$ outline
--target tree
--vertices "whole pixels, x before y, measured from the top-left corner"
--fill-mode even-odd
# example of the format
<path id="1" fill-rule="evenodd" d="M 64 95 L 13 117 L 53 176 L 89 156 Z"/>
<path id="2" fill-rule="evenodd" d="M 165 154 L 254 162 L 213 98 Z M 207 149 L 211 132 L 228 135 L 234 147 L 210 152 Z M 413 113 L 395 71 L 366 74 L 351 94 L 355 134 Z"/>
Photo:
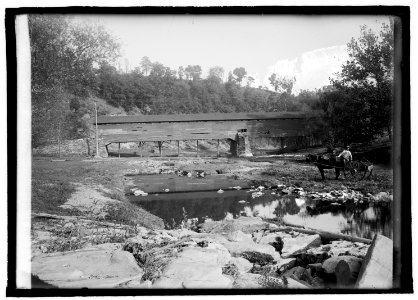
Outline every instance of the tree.
<path id="1" fill-rule="evenodd" d="M 393 58 L 394 50 L 393 21 L 388 24 L 382 24 L 380 32 L 376 33 L 366 26 L 361 26 L 361 36 L 357 39 L 353 39 L 348 43 L 347 47 L 349 58 L 342 66 L 342 70 L 331 81 L 339 93 L 349 96 L 342 105 L 344 109 L 338 112 L 338 117 L 343 118 L 354 107 L 358 110 L 354 114 L 357 118 L 349 123 L 355 132 L 360 132 L 363 134 L 347 135 L 337 135 L 337 137 L 346 142 L 368 142 L 372 140 L 374 136 L 378 134 L 387 133 L 391 140 L 391 124 L 392 120 L 391 115 L 392 109 L 393 89 Z M 341 131 L 337 128 L 335 128 L 336 133 Z"/>
<path id="2" fill-rule="evenodd" d="M 271 82 L 270 83 L 276 92 L 289 94 L 289 96 L 292 92 L 293 87 L 295 82 L 296 82 L 296 77 L 280 76 L 274 73 L 272 73 L 270 77 L 267 79 Z"/>
<path id="3" fill-rule="evenodd" d="M 222 81 L 224 74 L 224 70 L 223 68 L 219 66 L 215 66 L 215 67 L 210 68 L 208 74 L 208 78 L 219 79 L 217 80 Z"/>
<path id="4" fill-rule="evenodd" d="M 235 68 L 233 71 L 234 78 L 236 82 L 240 85 L 244 78 L 246 77 L 247 73 L 245 69 L 246 68 L 240 67 L 239 68 Z"/>
<path id="5" fill-rule="evenodd" d="M 284 110 L 287 111 L 287 103 L 289 98 L 290 98 L 294 84 L 296 81 L 296 77 L 280 76 L 274 73 L 273 72 L 269 78 L 268 78 L 270 82 L 276 93 L 281 93 L 280 98 L 281 100 L 284 104 Z"/>
<path id="6" fill-rule="evenodd" d="M 250 75 L 247 79 L 247 87 L 251 87 L 251 86 L 255 81 L 255 79 L 251 76 Z"/>
<path id="7" fill-rule="evenodd" d="M 178 76 L 180 80 L 183 80 L 183 75 L 184 77 L 185 72 L 184 68 L 181 66 L 178 68 Z"/>
<path id="8" fill-rule="evenodd" d="M 69 112 L 68 93 L 87 99 L 96 90 L 94 66 L 104 61 L 113 61 L 119 54 L 119 44 L 101 26 L 76 23 L 69 18 L 57 15 L 29 15 L 29 30 L 31 49 L 31 87 L 33 116 L 32 121 L 32 140 L 35 146 L 40 143 L 42 139 L 49 139 L 53 136 L 60 137 L 62 133 L 61 127 L 62 121 Z"/>
<path id="9" fill-rule="evenodd" d="M 198 65 L 188 65 L 185 69 L 186 78 L 189 80 L 199 80 L 201 75 L 202 71 L 201 67 Z"/>
<path id="10" fill-rule="evenodd" d="M 150 70 L 151 70 L 153 64 L 150 59 L 146 56 L 144 56 L 141 60 L 140 65 L 143 71 L 146 76 L 148 75 Z"/>

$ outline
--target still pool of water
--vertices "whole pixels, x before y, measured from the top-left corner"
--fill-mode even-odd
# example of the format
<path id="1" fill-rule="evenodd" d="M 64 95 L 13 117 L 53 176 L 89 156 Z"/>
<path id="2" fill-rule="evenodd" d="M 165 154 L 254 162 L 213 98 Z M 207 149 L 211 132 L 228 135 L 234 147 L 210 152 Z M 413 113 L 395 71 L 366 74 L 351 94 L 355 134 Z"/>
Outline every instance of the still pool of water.
<path id="1" fill-rule="evenodd" d="M 291 195 L 282 195 L 272 194 L 272 190 L 265 190 L 262 196 L 253 198 L 252 193 L 247 190 L 228 190 L 221 194 L 214 191 L 205 191 L 197 192 L 150 194 L 146 196 L 128 196 L 130 201 L 164 220 L 167 228 L 171 228 L 186 219 L 197 219 L 198 224 L 208 219 L 219 220 L 236 218 L 240 216 L 257 216 L 268 219 L 279 218 L 286 222 L 311 228 L 342 233 L 367 238 L 373 238 L 374 234 L 379 233 L 392 239 L 392 228 L 391 207 L 383 204 L 374 206 L 367 203 L 346 205 L 335 205 L 328 202 L 308 199 L 301 199 Z"/>

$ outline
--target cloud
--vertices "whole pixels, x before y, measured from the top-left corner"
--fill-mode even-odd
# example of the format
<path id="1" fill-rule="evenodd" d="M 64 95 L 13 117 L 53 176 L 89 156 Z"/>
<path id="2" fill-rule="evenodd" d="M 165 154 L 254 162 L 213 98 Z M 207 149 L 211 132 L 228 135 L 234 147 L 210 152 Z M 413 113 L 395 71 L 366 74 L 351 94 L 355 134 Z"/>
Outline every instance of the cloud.
<path id="1" fill-rule="evenodd" d="M 262 83 L 270 89 L 272 89 L 268 79 L 272 73 L 276 73 L 282 76 L 290 76 L 296 78 L 296 82 L 292 93 L 298 94 L 302 89 L 313 90 L 330 84 L 329 79 L 331 77 L 337 72 L 341 70 L 341 66 L 348 58 L 345 44 L 326 48 L 322 48 L 307 52 L 304 53 L 298 57 L 290 59 L 279 60 L 273 65 L 268 68 L 267 74 Z"/>

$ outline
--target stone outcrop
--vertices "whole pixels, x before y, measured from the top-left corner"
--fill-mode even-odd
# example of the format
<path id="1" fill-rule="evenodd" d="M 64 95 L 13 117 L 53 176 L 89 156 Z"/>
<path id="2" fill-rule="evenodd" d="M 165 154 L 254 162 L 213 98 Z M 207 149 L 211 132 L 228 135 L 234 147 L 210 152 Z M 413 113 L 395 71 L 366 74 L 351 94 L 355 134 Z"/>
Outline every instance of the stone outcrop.
<path id="1" fill-rule="evenodd" d="M 160 278 L 154 282 L 153 287 L 156 288 L 228 288 L 232 287 L 232 280 L 222 274 L 222 266 L 226 264 L 227 260 L 224 251 L 219 251 L 219 245 L 213 249 L 203 248 L 198 248 L 190 247 L 181 252 L 178 257 L 168 264 Z"/>
<path id="2" fill-rule="evenodd" d="M 119 250 L 106 249 L 100 248 L 91 248 L 87 250 L 82 250 L 66 252 L 60 252 L 52 254 L 38 256 L 33 259 L 32 264 L 32 273 L 45 282 L 61 288 L 114 288 L 125 282 L 135 279 L 141 278 L 144 272 L 138 265 L 131 253 Z"/>
<path id="3" fill-rule="evenodd" d="M 364 260 L 363 265 L 360 271 L 357 282 L 355 287 L 360 288 L 369 288 L 373 289 L 377 288 L 382 289 L 388 289 L 392 288 L 393 282 L 393 241 L 390 239 L 381 235 L 376 235 L 372 243 Z"/>
<path id="4" fill-rule="evenodd" d="M 354 287 L 367 248 L 368 269 L 363 265 L 358 285 L 374 282 L 374 286 L 383 286 L 382 281 L 387 280 L 390 267 L 382 268 L 392 262 L 389 257 L 382 254 L 381 249 L 388 251 L 388 241 L 381 237 L 374 240 L 378 245 L 370 246 L 360 242 L 340 240 L 322 245 L 321 237 L 317 234 L 309 234 L 272 226 L 259 218 L 242 217 L 238 219 L 207 222 L 201 226 L 202 233 L 186 229 L 167 230 L 150 229 L 135 225 L 135 235 L 126 236 L 124 243 L 105 243 L 94 246 L 85 244 L 83 250 L 35 255 L 32 261 L 33 276 L 48 284 L 62 288 L 135 288 L 142 289 L 157 288 L 192 289 L 267 288 L 282 289 L 319 288 L 336 287 Z M 62 222 L 62 232 L 75 230 L 75 222 Z M 40 230 L 38 240 L 45 240 L 53 236 Z"/>
<path id="5" fill-rule="evenodd" d="M 284 238 L 283 241 L 284 243 L 282 251 L 282 257 L 286 258 L 294 256 L 298 254 L 300 254 L 311 248 L 317 247 L 321 245 L 321 238 L 317 233 L 316 235 L 312 235 L 300 236 L 289 238 Z"/>

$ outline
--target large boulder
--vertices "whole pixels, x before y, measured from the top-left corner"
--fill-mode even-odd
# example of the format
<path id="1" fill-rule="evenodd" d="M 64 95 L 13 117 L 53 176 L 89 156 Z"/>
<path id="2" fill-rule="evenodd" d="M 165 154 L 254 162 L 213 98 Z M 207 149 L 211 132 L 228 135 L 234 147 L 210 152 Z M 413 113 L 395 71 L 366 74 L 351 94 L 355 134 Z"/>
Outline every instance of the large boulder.
<path id="1" fill-rule="evenodd" d="M 351 276 L 357 277 L 358 274 L 360 270 L 362 263 L 363 259 L 351 256 L 335 256 L 329 258 L 323 262 L 322 267 L 325 273 L 330 274 L 335 274 L 337 265 L 341 261 L 345 261 L 347 264 L 351 273 Z"/>
<path id="2" fill-rule="evenodd" d="M 216 247 L 211 248 L 207 247 L 203 248 L 197 247 L 191 247 L 185 249 L 167 265 L 159 279 L 154 282 L 153 288 L 228 288 L 232 287 L 232 281 L 229 277 L 222 275 L 222 266 L 226 264 L 225 252 Z"/>
<path id="3" fill-rule="evenodd" d="M 232 257 L 230 261 L 233 264 L 237 267 L 239 273 L 246 273 L 250 271 L 252 269 L 253 265 L 253 264 L 246 259 L 242 257 Z"/>
<path id="4" fill-rule="evenodd" d="M 282 257 L 286 258 L 294 256 L 303 253 L 308 250 L 308 249 L 317 247 L 321 245 L 321 237 L 317 234 L 313 235 L 302 235 L 304 236 L 299 235 L 299 236 L 291 238 L 284 238 L 283 241 L 284 243 L 282 251 Z"/>
<path id="5" fill-rule="evenodd" d="M 32 273 L 44 281 L 60 288 L 114 288 L 125 282 L 135 279 L 141 278 L 144 272 L 137 264 L 132 254 L 126 251 L 108 249 L 93 248 L 86 250 L 82 250 L 67 252 L 60 252 L 52 254 L 39 256 L 35 257 L 32 261 Z"/>

